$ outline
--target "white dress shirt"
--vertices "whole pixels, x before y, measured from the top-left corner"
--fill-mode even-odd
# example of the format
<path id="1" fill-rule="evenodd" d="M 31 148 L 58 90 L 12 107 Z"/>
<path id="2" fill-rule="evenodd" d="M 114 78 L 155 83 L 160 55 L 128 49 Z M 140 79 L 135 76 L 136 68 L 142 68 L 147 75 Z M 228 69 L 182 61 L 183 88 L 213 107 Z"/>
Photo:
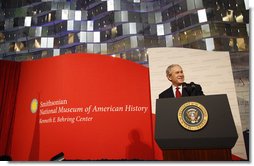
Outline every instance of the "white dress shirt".
<path id="1" fill-rule="evenodd" d="M 173 92 L 175 97 L 176 97 L 176 86 L 172 85 Z M 177 87 L 179 88 L 179 90 L 182 96 L 182 85 L 181 85 Z"/>

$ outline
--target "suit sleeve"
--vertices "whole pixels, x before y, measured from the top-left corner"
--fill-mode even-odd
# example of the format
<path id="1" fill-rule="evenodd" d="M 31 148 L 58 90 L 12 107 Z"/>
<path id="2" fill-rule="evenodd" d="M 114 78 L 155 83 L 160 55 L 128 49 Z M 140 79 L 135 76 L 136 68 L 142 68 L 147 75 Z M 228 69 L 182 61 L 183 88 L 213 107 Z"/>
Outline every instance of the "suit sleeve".
<path id="1" fill-rule="evenodd" d="M 202 87 L 200 85 L 196 84 L 196 95 L 199 96 L 204 95 L 203 90 L 202 92 Z"/>
<path id="2" fill-rule="evenodd" d="M 159 99 L 164 98 L 165 98 L 163 93 L 160 93 L 159 95 Z"/>

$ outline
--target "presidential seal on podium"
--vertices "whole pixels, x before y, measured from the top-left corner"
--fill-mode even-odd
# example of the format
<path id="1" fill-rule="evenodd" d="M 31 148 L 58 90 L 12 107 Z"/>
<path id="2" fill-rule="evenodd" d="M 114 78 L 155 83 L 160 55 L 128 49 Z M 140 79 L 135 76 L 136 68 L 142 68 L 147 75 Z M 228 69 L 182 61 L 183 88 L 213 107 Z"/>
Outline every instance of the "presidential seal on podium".
<path id="1" fill-rule="evenodd" d="M 205 107 L 201 104 L 197 102 L 187 102 L 182 105 L 181 106 L 178 111 L 178 120 L 182 127 L 183 127 L 188 130 L 192 131 L 196 131 L 201 129 L 205 127 L 208 121 L 208 113 Z"/>

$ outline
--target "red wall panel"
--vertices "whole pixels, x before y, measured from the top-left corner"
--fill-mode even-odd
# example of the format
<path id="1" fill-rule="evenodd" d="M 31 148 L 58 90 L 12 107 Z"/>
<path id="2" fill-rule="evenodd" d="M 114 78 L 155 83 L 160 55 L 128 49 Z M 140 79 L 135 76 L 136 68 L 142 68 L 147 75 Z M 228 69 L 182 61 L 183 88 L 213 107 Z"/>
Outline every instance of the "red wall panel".
<path id="1" fill-rule="evenodd" d="M 60 152 L 64 152 L 66 159 L 72 160 L 129 159 L 154 160 L 153 147 L 153 140 L 149 84 L 149 76 L 147 68 L 129 61 L 102 55 L 86 54 L 74 54 L 39 60 L 26 62 L 22 62 L 18 93 L 17 97 L 12 150 L 12 156 L 14 160 L 48 160 L 52 157 Z M 73 112 L 42 114 L 46 109 L 50 110 L 55 109 L 59 111 L 59 107 L 70 108 L 81 108 L 82 112 Z M 123 111 L 94 112 L 95 107 L 108 108 L 114 107 L 123 108 Z M 30 109 L 31 100 L 35 98 L 39 101 L 37 113 L 32 113 Z M 67 100 L 66 104 L 58 104 L 44 107 L 42 103 L 57 101 L 58 100 Z M 90 117 L 90 121 L 78 122 L 79 117 Z M 125 108 L 131 106 L 134 108 L 143 108 L 143 111 L 135 110 L 130 111 Z M 62 122 L 63 118 L 74 119 L 75 123 L 69 122 Z M 43 121 L 48 119 L 47 123 L 39 123 Z M 90 108 L 90 112 L 84 112 Z"/>

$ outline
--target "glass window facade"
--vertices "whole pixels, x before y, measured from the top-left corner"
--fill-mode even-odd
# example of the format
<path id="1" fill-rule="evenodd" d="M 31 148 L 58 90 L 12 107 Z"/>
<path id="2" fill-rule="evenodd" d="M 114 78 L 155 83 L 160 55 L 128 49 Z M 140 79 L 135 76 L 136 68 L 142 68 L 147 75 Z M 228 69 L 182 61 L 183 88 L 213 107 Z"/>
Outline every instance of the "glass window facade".
<path id="1" fill-rule="evenodd" d="M 153 47 L 183 47 L 207 50 L 238 52 L 244 52 L 249 51 L 249 36 L 248 31 L 249 27 L 249 13 L 243 0 L 169 0 L 147 1 L 99 0 L 90 1 L 76 0 L 69 1 L 65 0 L 58 0 L 46 1 L 36 0 L 35 3 L 27 4 L 24 0 L 12 5 L 4 3 L 0 11 L 0 46 L 1 50 L 0 55 L 0 59 L 9 59 L 16 60 L 15 56 L 19 57 L 18 60 L 29 60 L 73 52 L 83 52 L 107 54 L 141 63 L 147 63 L 146 49 Z M 31 51 L 37 54 L 35 56 L 31 55 Z"/>

